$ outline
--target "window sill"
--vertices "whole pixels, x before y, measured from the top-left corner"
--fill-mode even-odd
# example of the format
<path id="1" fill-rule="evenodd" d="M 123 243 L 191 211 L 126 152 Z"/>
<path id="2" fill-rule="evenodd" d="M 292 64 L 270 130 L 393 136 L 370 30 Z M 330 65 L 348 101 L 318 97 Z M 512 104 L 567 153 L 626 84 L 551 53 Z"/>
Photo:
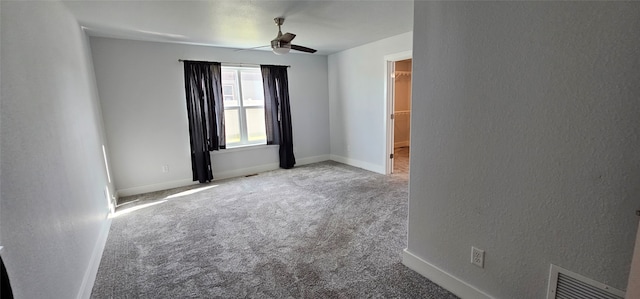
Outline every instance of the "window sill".
<path id="1" fill-rule="evenodd" d="M 278 145 L 273 145 L 261 144 L 259 145 L 247 145 L 239 146 L 231 148 L 223 149 L 216 151 L 212 151 L 211 154 L 214 155 L 221 155 L 221 154 L 237 152 L 255 150 L 274 148 L 278 148 Z"/>

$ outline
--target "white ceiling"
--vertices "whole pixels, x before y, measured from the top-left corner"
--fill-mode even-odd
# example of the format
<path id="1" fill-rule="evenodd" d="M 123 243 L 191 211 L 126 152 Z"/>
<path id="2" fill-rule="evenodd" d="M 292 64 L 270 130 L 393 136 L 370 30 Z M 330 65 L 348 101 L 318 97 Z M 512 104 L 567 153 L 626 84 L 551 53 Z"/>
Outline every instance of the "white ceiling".
<path id="1" fill-rule="evenodd" d="M 272 19 L 281 15 L 286 18 L 282 31 L 297 34 L 293 44 L 317 49 L 319 54 L 328 54 L 413 30 L 413 1 L 402 0 L 380 1 L 365 0 L 355 1 L 334 0 L 330 1 L 257 0 L 215 1 L 64 1 L 65 4 L 85 27 L 90 35 L 154 41 L 186 43 L 235 48 L 249 48 L 268 45 L 277 33 L 277 27 Z"/>

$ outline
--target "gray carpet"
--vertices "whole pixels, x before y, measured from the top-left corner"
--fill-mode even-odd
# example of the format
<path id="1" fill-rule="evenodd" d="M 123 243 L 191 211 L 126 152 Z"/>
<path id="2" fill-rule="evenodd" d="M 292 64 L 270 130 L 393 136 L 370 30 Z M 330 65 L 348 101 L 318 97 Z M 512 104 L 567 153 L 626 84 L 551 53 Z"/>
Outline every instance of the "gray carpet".
<path id="1" fill-rule="evenodd" d="M 181 188 L 127 198 L 129 203 L 119 207 L 118 212 L 122 214 L 114 218 L 93 290 L 92 298 L 406 298 L 458 298 L 401 264 L 401 252 L 406 246 L 408 185 L 406 174 L 384 176 L 334 162 L 323 162 L 287 170 L 271 171 L 254 176 L 220 181 L 194 188 L 210 187 L 182 197 L 180 193 L 195 187 Z"/>

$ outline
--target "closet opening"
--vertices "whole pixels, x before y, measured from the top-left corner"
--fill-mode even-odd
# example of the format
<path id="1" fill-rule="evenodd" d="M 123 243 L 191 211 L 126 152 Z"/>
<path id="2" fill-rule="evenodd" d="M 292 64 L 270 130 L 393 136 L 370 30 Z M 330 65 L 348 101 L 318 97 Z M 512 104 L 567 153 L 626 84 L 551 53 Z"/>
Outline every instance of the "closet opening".
<path id="1" fill-rule="evenodd" d="M 387 128 L 386 159 L 387 157 L 386 170 L 386 174 L 404 174 L 409 175 L 410 155 L 410 137 L 412 86 L 412 52 L 406 52 L 385 56 L 387 80 L 385 82 L 387 103 L 385 117 Z"/>
<path id="2" fill-rule="evenodd" d="M 409 173 L 410 132 L 411 102 L 411 72 L 412 60 L 408 59 L 395 62 L 394 81 L 394 105 L 393 119 L 394 141 L 393 148 L 394 159 L 392 173 Z"/>

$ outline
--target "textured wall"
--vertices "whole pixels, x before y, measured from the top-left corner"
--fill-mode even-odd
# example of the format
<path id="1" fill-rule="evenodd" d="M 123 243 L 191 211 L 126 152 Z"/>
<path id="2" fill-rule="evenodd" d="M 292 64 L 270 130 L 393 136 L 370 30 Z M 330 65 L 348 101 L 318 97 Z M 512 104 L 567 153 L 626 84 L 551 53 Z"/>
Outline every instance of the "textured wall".
<path id="1" fill-rule="evenodd" d="M 176 182 L 191 182 L 191 169 L 188 126 L 184 89 L 184 76 L 183 65 L 177 59 L 186 59 L 254 64 L 270 64 L 291 65 L 288 71 L 293 126 L 294 150 L 297 160 L 320 156 L 329 157 L 329 140 L 327 74 L 327 56 L 292 54 L 279 56 L 267 51 L 236 51 L 232 49 L 92 37 L 91 42 L 97 82 L 111 155 L 112 172 L 118 190 Z M 246 151 L 221 151 L 212 155 L 214 175 L 262 165 L 272 165 L 277 168 L 278 161 L 277 148 L 268 147 Z M 169 165 L 169 173 L 162 173 L 162 165 Z"/>
<path id="2" fill-rule="evenodd" d="M 1 214 L 0 230 L 2 234 L 3 258 L 7 267 L 16 298 L 75 298 L 80 294 L 80 289 L 108 211 L 108 204 L 103 192 L 108 184 L 102 154 L 102 130 L 99 106 L 96 94 L 87 41 L 78 24 L 59 2 L 1 1 L 1 59 L 1 114 L 0 165 L 2 190 L 0 194 Z"/>
<path id="3" fill-rule="evenodd" d="M 640 192 L 640 3 L 616 2 L 559 3 L 545 2 L 452 2 L 438 3 L 415 1 L 413 110 L 412 136 L 408 251 L 497 298 L 543 298 L 547 285 L 549 263 L 555 264 L 620 289 L 625 289 L 637 225 L 635 213 Z M 469 263 L 471 245 L 486 250 L 485 268 L 481 269 Z"/>
<path id="4" fill-rule="evenodd" d="M 412 33 L 406 33 L 333 54 L 329 56 L 329 82 L 331 155 L 341 157 L 343 161 L 358 161 L 360 165 L 369 165 L 368 170 L 384 173 L 386 159 L 385 155 L 386 137 L 385 116 L 386 98 L 384 87 L 385 81 L 385 56 L 411 50 L 412 44 Z"/>

